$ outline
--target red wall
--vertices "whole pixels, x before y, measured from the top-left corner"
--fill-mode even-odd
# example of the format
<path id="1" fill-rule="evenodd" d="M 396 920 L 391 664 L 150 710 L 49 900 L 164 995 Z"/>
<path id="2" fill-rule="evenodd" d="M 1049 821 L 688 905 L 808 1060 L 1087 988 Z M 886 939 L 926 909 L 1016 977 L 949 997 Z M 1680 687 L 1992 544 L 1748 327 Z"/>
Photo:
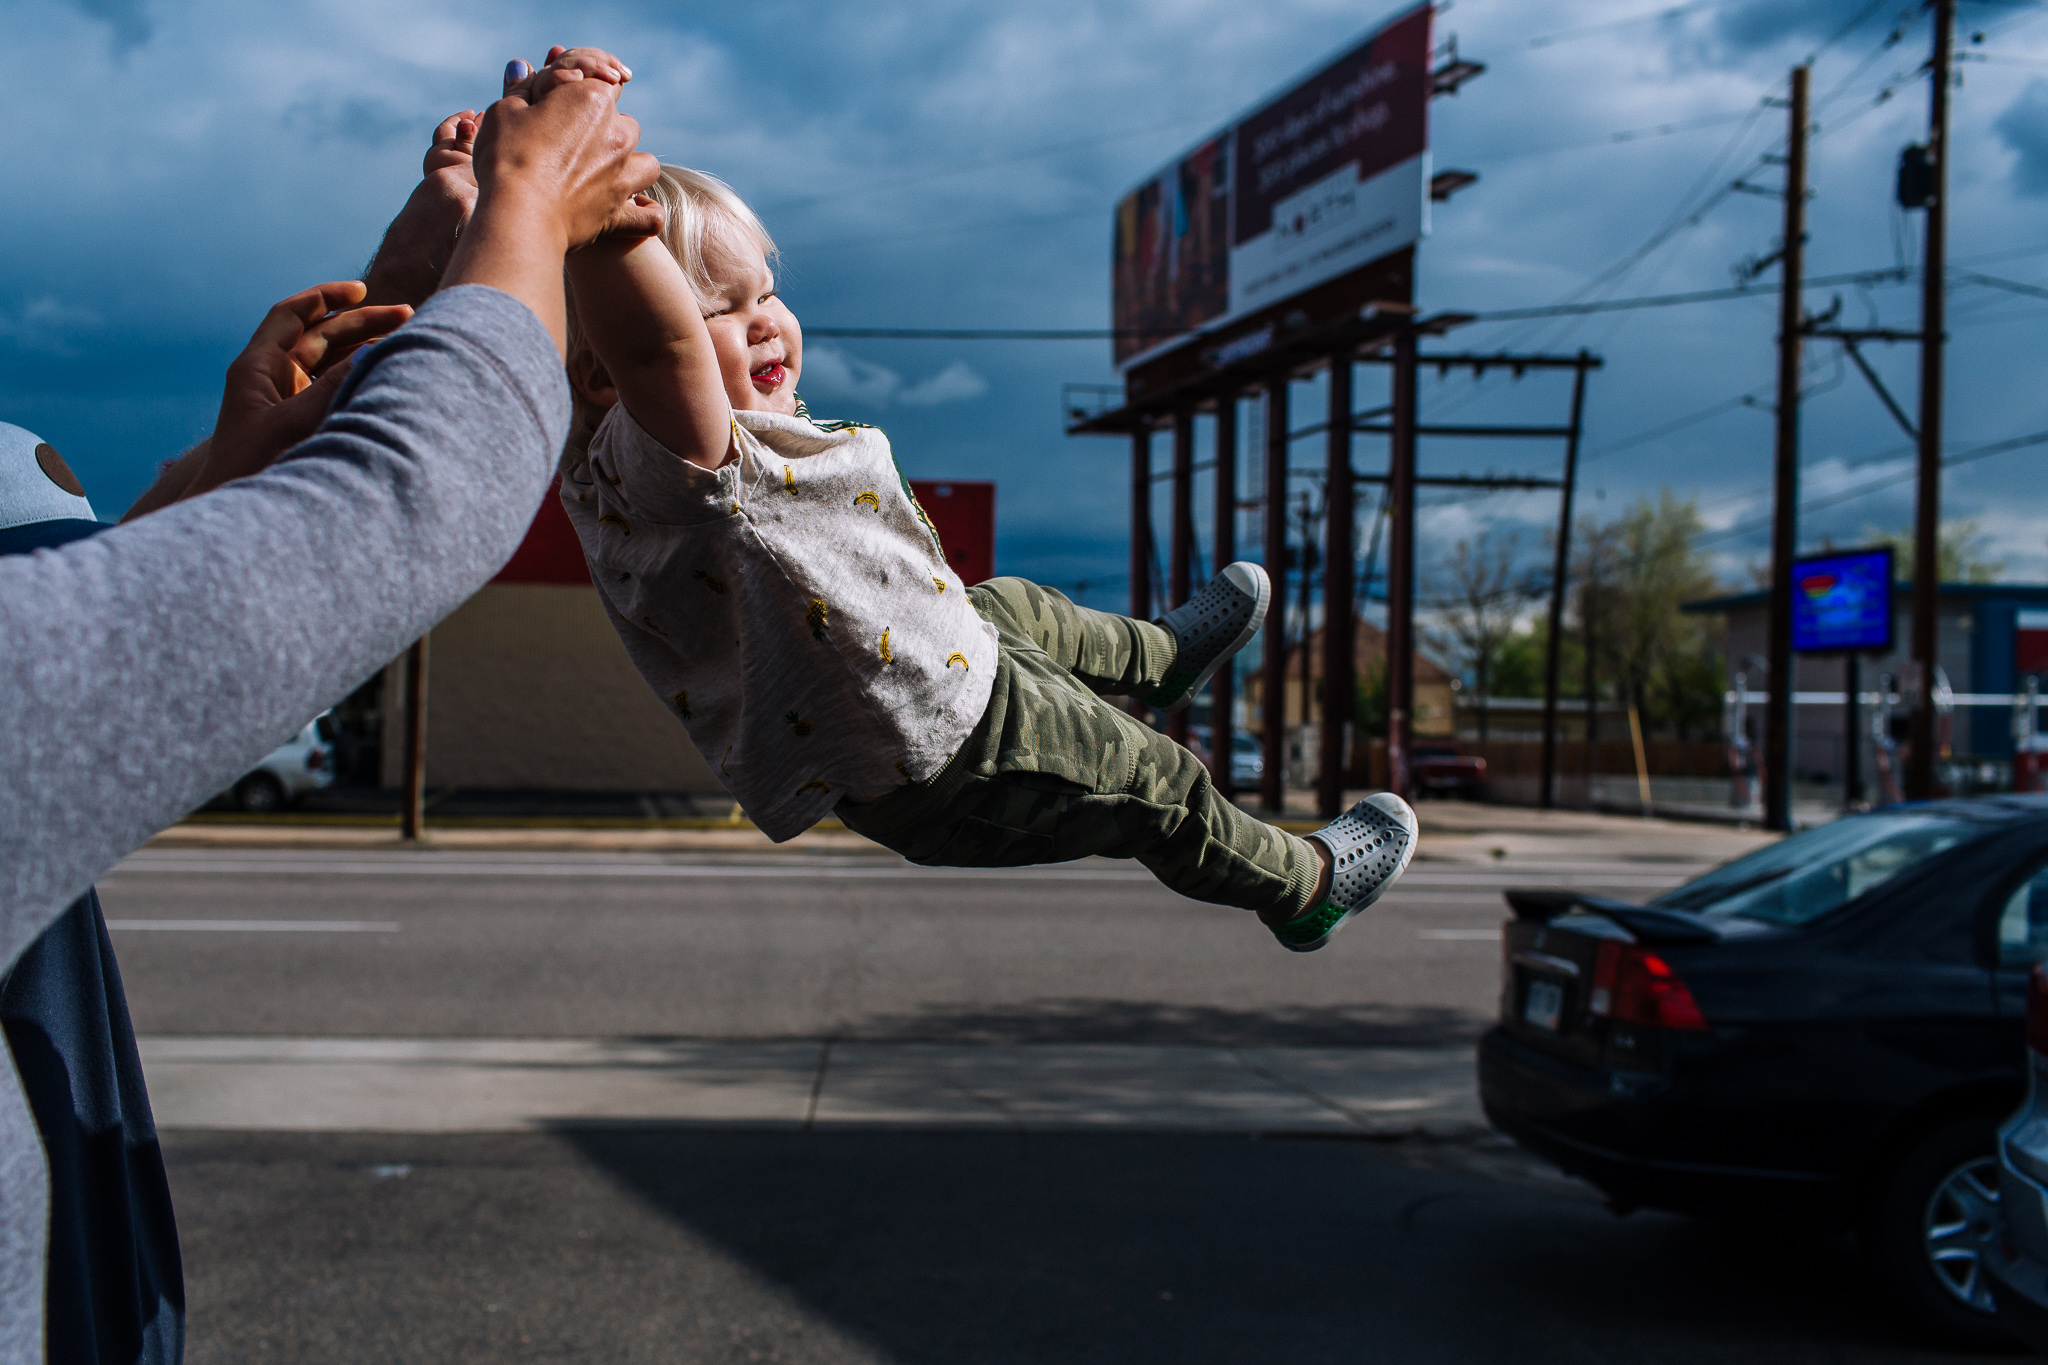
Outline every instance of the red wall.
<path id="1" fill-rule="evenodd" d="M 995 525 L 995 482 L 989 481 L 939 480 L 911 480 L 912 491 L 936 528 L 950 565 L 965 584 L 971 585 L 994 577 Z"/>
<path id="2" fill-rule="evenodd" d="M 911 489 L 938 531 L 950 565 L 966 585 L 994 577 L 995 484 L 989 481 L 913 480 Z M 588 585 L 591 580 L 577 537 L 559 500 L 558 482 L 550 488 L 520 546 L 493 583 Z"/>
<path id="3" fill-rule="evenodd" d="M 560 500 L 558 478 L 551 485 L 523 541 L 510 560 L 492 581 L 496 583 L 588 585 L 591 581 L 579 542 Z"/>

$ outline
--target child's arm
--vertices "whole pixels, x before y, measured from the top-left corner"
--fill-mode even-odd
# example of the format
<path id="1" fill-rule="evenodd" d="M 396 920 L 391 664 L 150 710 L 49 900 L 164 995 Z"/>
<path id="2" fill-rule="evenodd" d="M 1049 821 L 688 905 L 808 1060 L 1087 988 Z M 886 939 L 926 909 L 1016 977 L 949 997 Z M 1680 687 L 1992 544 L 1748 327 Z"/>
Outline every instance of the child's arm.
<path id="1" fill-rule="evenodd" d="M 683 460 L 713 470 L 734 458 L 731 410 L 711 341 L 695 294 L 674 257 L 658 236 L 626 241 L 605 240 L 569 256 L 568 271 L 582 329 L 628 412 L 649 435 Z"/>

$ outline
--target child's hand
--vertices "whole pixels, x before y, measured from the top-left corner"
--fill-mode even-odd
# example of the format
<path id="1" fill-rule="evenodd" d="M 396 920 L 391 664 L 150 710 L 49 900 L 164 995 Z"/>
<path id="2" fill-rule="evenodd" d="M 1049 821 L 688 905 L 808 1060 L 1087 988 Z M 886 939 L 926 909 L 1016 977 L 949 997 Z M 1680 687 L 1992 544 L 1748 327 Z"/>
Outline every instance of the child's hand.
<path id="1" fill-rule="evenodd" d="M 628 247 L 643 239 L 658 235 L 666 227 L 666 211 L 660 203 L 646 192 L 634 195 L 613 213 L 597 236 L 577 249 L 582 250 L 604 246 Z"/>
<path id="2" fill-rule="evenodd" d="M 631 71 L 616 56 L 597 48 L 567 48 L 557 45 L 550 48 L 544 64 L 537 72 L 519 58 L 509 62 L 504 73 L 504 95 L 518 95 L 531 103 L 557 85 L 587 78 L 599 79 L 620 86 L 631 80 Z"/>

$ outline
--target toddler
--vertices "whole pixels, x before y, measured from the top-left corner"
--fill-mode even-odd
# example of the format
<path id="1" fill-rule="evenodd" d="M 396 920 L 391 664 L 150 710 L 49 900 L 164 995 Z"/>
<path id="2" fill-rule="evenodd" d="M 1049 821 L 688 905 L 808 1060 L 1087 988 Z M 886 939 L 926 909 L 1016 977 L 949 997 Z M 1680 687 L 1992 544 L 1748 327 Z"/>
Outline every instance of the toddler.
<path id="1" fill-rule="evenodd" d="M 1056 591 L 1013 577 L 966 587 L 951 570 L 880 429 L 811 417 L 797 394 L 803 337 L 775 288 L 773 243 L 753 212 L 717 178 L 672 165 L 651 192 L 668 217 L 659 237 L 602 240 L 569 256 L 572 307 L 568 367 L 580 414 L 564 455 L 561 491 L 606 609 L 632 660 L 754 822 L 779 843 L 834 812 L 848 827 L 922 865 L 994 867 L 1056 862 L 1094 855 L 1134 858 L 1184 896 L 1255 910 L 1288 949 L 1314 951 L 1402 873 L 1416 844 L 1415 816 L 1396 795 L 1375 794 L 1306 840 L 1272 827 L 1219 796 L 1195 755 L 1103 699 L 1125 697 L 1177 711 L 1260 629 L 1272 590 L 1257 564 L 1233 563 L 1183 606 L 1152 623 L 1079 607 Z"/>

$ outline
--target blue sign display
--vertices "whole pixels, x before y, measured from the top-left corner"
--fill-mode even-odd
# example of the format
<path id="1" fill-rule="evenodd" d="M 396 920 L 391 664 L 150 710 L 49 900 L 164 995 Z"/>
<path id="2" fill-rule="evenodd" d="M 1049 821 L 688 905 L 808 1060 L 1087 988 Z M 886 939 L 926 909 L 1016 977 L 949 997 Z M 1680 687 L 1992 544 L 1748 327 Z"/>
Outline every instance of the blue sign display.
<path id="1" fill-rule="evenodd" d="M 1794 560 L 1792 578 L 1792 633 L 1795 652 L 1848 651 L 1888 652 L 1893 647 L 1893 550 L 1884 548 Z"/>

